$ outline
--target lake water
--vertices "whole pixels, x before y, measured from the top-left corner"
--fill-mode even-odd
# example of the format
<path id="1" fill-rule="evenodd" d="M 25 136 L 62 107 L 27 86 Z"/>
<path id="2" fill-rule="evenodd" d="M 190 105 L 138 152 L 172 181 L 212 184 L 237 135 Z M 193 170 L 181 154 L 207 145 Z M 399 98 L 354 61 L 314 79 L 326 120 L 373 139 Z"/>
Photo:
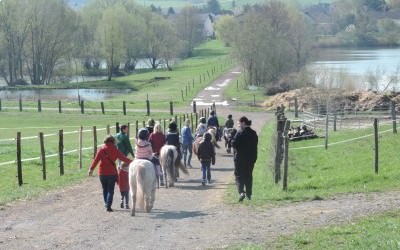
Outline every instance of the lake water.
<path id="1" fill-rule="evenodd" d="M 16 100 L 20 97 L 25 100 L 35 100 L 39 99 L 46 100 L 63 100 L 68 99 L 73 100 L 77 100 L 79 95 L 82 100 L 96 101 L 111 98 L 111 97 L 123 94 L 127 94 L 132 91 L 128 89 L 68 89 L 42 89 L 40 90 L 4 90 L 0 91 L 0 98 L 3 100 Z"/>
<path id="2" fill-rule="evenodd" d="M 354 81 L 358 88 L 365 89 L 372 87 L 370 83 L 375 81 L 377 83 L 377 87 L 381 90 L 392 80 L 389 89 L 395 88 L 399 91 L 400 69 L 400 48 L 377 48 L 372 49 L 321 49 L 316 58 L 308 67 L 316 72 L 316 81 L 320 83 L 323 82 L 333 82 L 338 85 L 346 84 L 342 81 Z M 336 76 L 327 77 L 331 73 Z"/>

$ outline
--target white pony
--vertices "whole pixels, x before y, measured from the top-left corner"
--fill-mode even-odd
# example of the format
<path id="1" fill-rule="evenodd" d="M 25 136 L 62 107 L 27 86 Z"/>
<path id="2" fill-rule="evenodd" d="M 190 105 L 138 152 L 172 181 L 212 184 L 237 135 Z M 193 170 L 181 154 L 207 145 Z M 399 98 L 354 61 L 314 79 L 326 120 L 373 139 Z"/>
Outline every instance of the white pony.
<path id="1" fill-rule="evenodd" d="M 165 145 L 161 148 L 160 153 L 160 165 L 161 165 L 166 183 L 166 188 L 174 186 L 175 178 L 179 176 L 178 172 L 180 168 L 185 174 L 188 174 L 188 171 L 186 167 L 182 164 L 180 160 L 177 160 L 178 156 L 178 152 L 175 146 L 171 145 Z"/>
<path id="2" fill-rule="evenodd" d="M 153 163 L 147 160 L 136 159 L 130 163 L 129 172 L 129 177 L 130 191 L 132 199 L 132 210 L 131 215 L 135 216 L 136 197 L 138 196 L 138 208 L 150 212 L 153 206 L 155 200 L 156 180 L 156 175 Z"/>

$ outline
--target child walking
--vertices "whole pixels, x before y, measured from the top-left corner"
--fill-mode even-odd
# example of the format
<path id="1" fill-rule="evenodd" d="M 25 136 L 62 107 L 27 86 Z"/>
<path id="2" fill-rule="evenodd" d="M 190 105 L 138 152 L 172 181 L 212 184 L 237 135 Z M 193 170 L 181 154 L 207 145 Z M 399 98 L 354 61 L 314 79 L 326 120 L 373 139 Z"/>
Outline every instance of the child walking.
<path id="1" fill-rule="evenodd" d="M 122 165 L 121 163 L 118 169 L 118 183 L 121 195 L 121 200 L 120 207 L 123 208 L 124 208 L 124 203 L 126 209 L 129 209 L 129 165 L 124 163 Z"/>
<path id="2" fill-rule="evenodd" d="M 211 184 L 211 164 L 215 166 L 215 150 L 214 146 L 211 141 L 212 137 L 210 133 L 206 132 L 204 135 L 203 140 L 200 144 L 198 149 L 198 153 L 197 155 L 199 160 L 201 164 L 202 174 L 202 185 L 205 185 L 207 180 L 207 184 Z"/>

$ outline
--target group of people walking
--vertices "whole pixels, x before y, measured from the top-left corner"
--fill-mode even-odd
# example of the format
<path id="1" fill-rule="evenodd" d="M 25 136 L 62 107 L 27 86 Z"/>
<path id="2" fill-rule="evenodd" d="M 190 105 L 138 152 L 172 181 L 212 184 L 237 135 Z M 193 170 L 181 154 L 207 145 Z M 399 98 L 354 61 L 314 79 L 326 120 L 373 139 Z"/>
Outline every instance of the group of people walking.
<path id="1" fill-rule="evenodd" d="M 128 126 L 122 125 L 118 134 L 114 136 L 108 135 L 104 141 L 104 146 L 100 148 L 91 164 L 88 175 L 92 176 L 94 170 L 99 163 L 98 173 L 102 187 L 104 204 L 106 211 L 113 211 L 111 207 L 113 202 L 114 188 L 117 181 L 121 194 L 121 198 L 120 207 L 129 209 L 129 165 L 132 160 L 128 158 L 129 153 L 134 159 L 145 159 L 153 162 L 157 176 L 160 180 L 160 186 L 164 185 L 163 175 L 161 171 L 158 158 L 162 147 L 166 144 L 175 146 L 179 154 L 178 160 L 182 160 L 185 166 L 192 168 L 192 160 L 193 144 L 196 138 L 202 138 L 197 150 L 197 157 L 201 164 L 202 176 L 202 186 L 211 183 L 211 165 L 215 165 L 216 159 L 215 147 L 212 141 L 221 137 L 218 119 L 214 111 L 211 111 L 208 119 L 203 117 L 199 119 L 199 124 L 196 129 L 195 134 L 191 131 L 190 120 L 186 120 L 179 134 L 176 122 L 172 120 L 168 126 L 168 133 L 164 135 L 160 124 L 151 119 L 147 122 L 147 127 L 139 130 L 135 145 L 135 153 L 129 139 L 128 134 Z M 234 162 L 235 168 L 234 172 L 239 195 L 239 201 L 243 201 L 247 197 L 250 201 L 252 193 L 252 173 L 257 157 L 257 150 L 258 138 L 256 132 L 251 129 L 251 121 L 244 116 L 239 119 L 238 133 L 231 139 L 230 143 L 234 149 Z M 231 114 L 225 124 L 226 128 L 232 128 L 235 126 Z M 215 128 L 215 134 L 209 132 L 209 128 Z M 116 163 L 118 159 L 118 166 Z"/>

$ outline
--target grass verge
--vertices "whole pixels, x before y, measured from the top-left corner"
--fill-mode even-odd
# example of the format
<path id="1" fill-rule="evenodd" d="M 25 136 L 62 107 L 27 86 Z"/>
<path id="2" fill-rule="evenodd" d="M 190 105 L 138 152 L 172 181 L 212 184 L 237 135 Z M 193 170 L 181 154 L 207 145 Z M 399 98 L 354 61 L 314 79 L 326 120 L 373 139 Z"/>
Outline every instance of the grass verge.
<path id="1" fill-rule="evenodd" d="M 332 145 L 326 151 L 323 147 L 299 150 L 293 148 L 324 144 L 324 139 L 316 139 L 289 143 L 289 164 L 288 191 L 282 191 L 282 184 L 274 185 L 273 180 L 272 167 L 274 159 L 273 136 L 275 128 L 275 123 L 269 123 L 263 129 L 259 137 L 258 158 L 253 175 L 253 198 L 251 202 L 245 201 L 245 204 L 263 205 L 272 204 L 283 204 L 287 202 L 301 201 L 319 199 L 325 199 L 341 193 L 366 192 L 375 192 L 391 190 L 399 190 L 400 170 L 400 157 L 397 152 L 400 145 L 398 135 L 394 135 L 390 132 L 379 135 L 379 147 L 380 151 L 379 160 L 380 169 L 378 176 L 374 172 L 374 147 L 373 136 L 341 144 Z M 365 129 L 330 132 L 330 143 L 337 142 L 373 133 L 372 127 Z M 227 194 L 227 201 L 231 203 L 237 203 L 237 191 L 232 187 Z M 380 126 L 380 131 L 391 128 L 388 126 Z"/>
<path id="2" fill-rule="evenodd" d="M 244 85 L 243 74 L 240 74 L 237 78 L 232 80 L 232 81 L 224 90 L 224 97 L 232 101 L 236 110 L 245 112 L 248 111 L 266 111 L 260 106 L 265 100 L 267 98 L 264 94 L 264 87 L 256 90 L 251 90 Z"/>
<path id="3" fill-rule="evenodd" d="M 293 235 L 280 238 L 275 248 L 278 249 L 400 249 L 400 236 L 399 232 L 400 224 L 400 211 L 394 211 L 377 216 L 373 216 L 366 218 L 360 219 L 354 222 L 348 224 L 336 226 L 331 226 L 321 229 L 302 232 L 299 232 Z"/>

